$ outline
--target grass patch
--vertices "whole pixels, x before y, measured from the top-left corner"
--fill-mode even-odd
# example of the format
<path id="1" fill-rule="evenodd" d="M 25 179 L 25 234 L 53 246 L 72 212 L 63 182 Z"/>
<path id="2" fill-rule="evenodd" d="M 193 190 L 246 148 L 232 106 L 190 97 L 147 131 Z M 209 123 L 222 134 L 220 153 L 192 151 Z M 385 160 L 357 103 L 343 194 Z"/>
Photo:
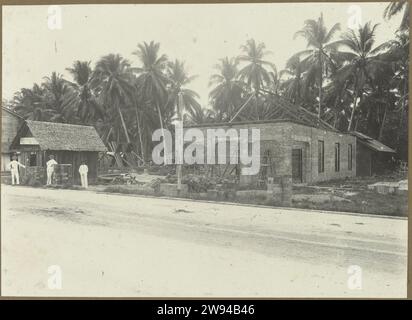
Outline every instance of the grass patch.
<path id="1" fill-rule="evenodd" d="M 363 192 L 359 192 L 358 194 L 345 198 L 350 201 L 326 201 L 322 203 L 314 203 L 308 200 L 297 201 L 293 201 L 293 206 L 299 208 L 306 209 L 321 210 L 359 213 L 406 217 L 408 214 L 408 199 L 407 195 L 393 194 L 383 195 L 372 191 L 366 190 Z"/>
<path id="2" fill-rule="evenodd" d="M 400 177 L 390 177 L 383 176 L 379 177 L 369 177 L 363 178 L 357 177 L 343 180 L 339 180 L 324 182 L 311 186 L 293 186 L 293 195 L 303 195 L 303 198 L 292 200 L 292 207 L 304 209 L 346 212 L 407 217 L 408 213 L 408 198 L 407 194 L 390 194 L 384 195 L 367 189 L 367 185 L 380 181 L 400 181 Z M 192 192 L 178 197 L 197 200 L 233 202 L 245 204 L 250 204 L 280 207 L 280 200 L 262 193 L 245 193 L 241 195 L 236 195 L 234 188 L 226 190 L 219 190 L 218 193 L 198 192 Z M 134 185 L 109 185 L 101 191 L 112 193 L 141 195 L 161 196 L 159 190 L 151 188 Z M 326 195 L 325 200 L 317 201 L 312 200 L 318 195 Z M 328 196 L 332 191 L 335 198 L 339 198 L 342 200 L 335 200 L 332 196 L 328 200 Z"/>

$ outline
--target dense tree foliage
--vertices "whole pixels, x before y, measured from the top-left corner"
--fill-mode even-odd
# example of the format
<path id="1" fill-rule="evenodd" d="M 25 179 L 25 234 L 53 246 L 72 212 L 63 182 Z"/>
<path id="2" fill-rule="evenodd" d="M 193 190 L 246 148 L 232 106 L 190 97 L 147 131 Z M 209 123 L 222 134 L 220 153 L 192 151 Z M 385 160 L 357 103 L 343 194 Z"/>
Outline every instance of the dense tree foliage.
<path id="1" fill-rule="evenodd" d="M 316 19 L 304 21 L 302 28 L 294 35 L 306 39 L 307 48 L 297 53 L 293 53 L 280 73 L 270 59 L 271 52 L 267 50 L 265 44 L 251 39 L 239 47 L 239 56 L 222 58 L 214 68 L 216 72 L 210 76 L 209 105 L 202 107 L 199 102 L 199 95 L 189 88 L 195 76 L 190 75 L 183 61 L 170 59 L 160 51 L 160 44 L 153 41 L 140 43 L 133 53 L 139 66 L 134 68 L 130 62 L 118 54 L 105 55 L 93 65 L 88 61 L 76 61 L 67 69 L 73 79 L 66 79 L 54 72 L 40 84 L 34 84 L 32 88 L 23 88 L 6 104 L 27 119 L 94 125 L 107 145 L 126 144 L 141 159 L 149 160 L 152 146 L 151 135 L 156 128 L 168 128 L 177 117 L 179 101 L 183 102 L 183 118 L 186 123 L 223 122 L 239 119 L 266 119 L 274 115 L 273 108 L 267 101 L 267 94 L 277 94 L 297 105 L 317 114 L 319 118 L 343 132 L 356 130 L 371 136 L 396 149 L 400 159 L 407 160 L 407 149 L 409 49 L 409 3 L 405 0 L 389 4 L 383 15 L 387 20 L 398 14 L 403 14 L 402 22 L 392 40 L 384 43 L 376 43 L 375 37 L 379 29 L 378 25 L 368 22 L 357 29 L 341 30 L 338 23 L 328 28 L 322 14 Z"/>

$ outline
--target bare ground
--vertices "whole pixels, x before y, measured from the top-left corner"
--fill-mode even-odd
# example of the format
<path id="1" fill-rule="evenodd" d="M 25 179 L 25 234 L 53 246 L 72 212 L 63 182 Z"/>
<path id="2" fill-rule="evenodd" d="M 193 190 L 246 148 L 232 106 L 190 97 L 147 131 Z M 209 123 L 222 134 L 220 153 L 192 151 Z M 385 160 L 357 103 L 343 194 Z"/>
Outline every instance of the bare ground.
<path id="1" fill-rule="evenodd" d="M 101 194 L 90 191 L 55 190 L 2 186 L 2 294 L 13 296 L 201 296 L 317 297 L 326 296 L 406 297 L 406 257 L 407 219 L 313 212 L 300 210 L 259 208 L 254 207 L 145 197 Z M 348 289 L 348 269 L 352 264 L 362 267 L 362 290 Z M 62 290 L 48 289 L 48 268 L 52 265 L 59 265 L 62 271 Z"/>

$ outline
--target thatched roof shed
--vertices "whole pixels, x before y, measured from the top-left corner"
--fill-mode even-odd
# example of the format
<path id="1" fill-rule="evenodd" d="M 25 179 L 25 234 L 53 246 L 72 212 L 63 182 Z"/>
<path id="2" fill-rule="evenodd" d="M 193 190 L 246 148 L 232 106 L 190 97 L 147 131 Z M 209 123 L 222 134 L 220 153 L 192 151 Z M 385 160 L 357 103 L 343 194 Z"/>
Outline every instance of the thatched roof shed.
<path id="1" fill-rule="evenodd" d="M 50 155 L 54 156 L 59 165 L 65 165 L 65 170 L 66 178 L 75 183 L 79 183 L 80 175 L 79 177 L 78 168 L 84 160 L 89 168 L 89 183 L 95 182 L 97 178 L 98 162 L 98 153 L 107 151 L 106 147 L 94 127 L 59 123 L 26 120 L 21 126 L 11 144 L 11 149 L 19 154 L 20 161 L 26 165 L 26 169 L 23 176 L 29 179 L 33 179 L 44 184 L 44 173 L 47 161 Z M 38 175 L 39 171 L 43 173 Z"/>
<path id="2" fill-rule="evenodd" d="M 88 126 L 38 121 L 26 120 L 13 142 L 12 147 L 17 147 L 20 143 L 20 137 L 32 137 L 34 142 L 39 146 L 40 150 L 82 151 L 107 151 L 105 146 L 94 127 Z"/>

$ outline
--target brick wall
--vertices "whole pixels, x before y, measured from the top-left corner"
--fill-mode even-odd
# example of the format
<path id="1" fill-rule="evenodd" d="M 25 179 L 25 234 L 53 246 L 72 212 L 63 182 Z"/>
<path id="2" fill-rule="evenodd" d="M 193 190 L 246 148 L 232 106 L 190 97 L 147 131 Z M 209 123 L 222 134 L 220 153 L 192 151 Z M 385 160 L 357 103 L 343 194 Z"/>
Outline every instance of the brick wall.
<path id="1" fill-rule="evenodd" d="M 316 182 L 349 177 L 356 175 L 356 138 L 348 134 L 338 133 L 312 128 L 296 124 L 292 124 L 293 132 L 292 138 L 295 144 L 300 140 L 308 140 L 304 142 L 300 141 L 300 143 L 305 143 L 306 153 L 306 172 L 305 176 L 306 182 Z M 319 141 L 324 141 L 324 172 L 320 173 L 318 171 L 318 145 Z M 335 172 L 335 143 L 339 143 L 340 147 L 340 170 Z M 349 170 L 348 161 L 348 147 L 351 143 L 352 147 L 352 170 Z"/>
<path id="2" fill-rule="evenodd" d="M 291 130 L 290 126 L 285 123 L 269 124 L 264 123 L 260 124 L 241 124 L 221 126 L 219 128 L 226 130 L 231 128 L 236 130 L 239 134 L 239 129 L 249 129 L 249 140 L 251 137 L 251 129 L 254 128 L 260 129 L 260 156 L 262 160 L 265 150 L 269 149 L 274 163 L 275 172 L 271 175 L 276 176 L 290 176 L 292 171 L 291 162 L 291 146 L 290 142 Z M 248 175 L 240 175 L 240 184 L 244 185 L 258 182 L 259 175 L 252 176 Z M 207 133 L 207 129 L 216 128 L 217 127 L 201 127 L 197 128 L 202 131 L 205 138 L 205 143 L 206 145 Z M 229 148 L 227 145 L 226 152 L 229 159 Z M 241 164 L 241 168 L 246 166 Z"/>
<path id="3" fill-rule="evenodd" d="M 275 176 L 292 176 L 292 148 L 301 148 L 303 161 L 303 182 L 315 182 L 343 178 L 356 175 L 356 139 L 351 135 L 322 130 L 289 122 L 276 122 L 274 123 L 262 123 L 238 124 L 218 126 L 225 130 L 232 128 L 237 130 L 242 129 L 250 129 L 255 128 L 260 129 L 261 152 L 261 159 L 265 150 L 269 148 L 272 152 L 275 165 Z M 318 173 L 318 140 L 324 141 L 324 173 Z M 335 143 L 340 143 L 340 169 L 337 173 L 335 169 Z M 348 170 L 348 145 L 352 143 L 352 170 Z M 256 181 L 257 177 L 245 176 L 240 178 L 243 184 L 250 183 Z M 216 127 L 210 127 L 198 127 L 203 131 L 206 140 L 207 134 L 207 129 Z"/>

